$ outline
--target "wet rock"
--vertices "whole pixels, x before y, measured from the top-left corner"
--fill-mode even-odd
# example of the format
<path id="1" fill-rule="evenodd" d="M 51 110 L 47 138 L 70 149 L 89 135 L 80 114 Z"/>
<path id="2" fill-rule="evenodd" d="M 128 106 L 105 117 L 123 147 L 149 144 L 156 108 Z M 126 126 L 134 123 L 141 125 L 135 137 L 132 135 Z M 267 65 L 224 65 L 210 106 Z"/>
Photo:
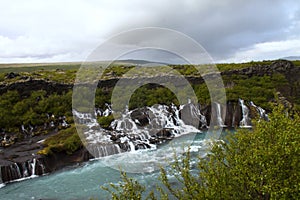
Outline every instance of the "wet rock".
<path id="1" fill-rule="evenodd" d="M 126 142 L 122 143 L 120 143 L 118 144 L 120 148 L 124 151 L 130 151 L 130 147 L 128 143 Z"/>
<path id="2" fill-rule="evenodd" d="M 159 138 L 168 138 L 172 137 L 171 129 L 169 129 L 165 128 L 161 130 L 156 133 L 156 136 Z"/>
<path id="3" fill-rule="evenodd" d="M 3 183 L 18 179 L 23 178 L 29 177 L 35 175 L 41 175 L 46 173 L 50 171 L 49 170 L 46 166 L 44 162 L 43 158 L 39 157 L 40 158 L 34 158 L 27 160 L 23 162 L 17 162 L 6 165 L 0 167 L 0 175 Z"/>
<path id="4" fill-rule="evenodd" d="M 201 126 L 202 122 L 201 121 L 201 116 L 199 108 L 195 105 L 191 103 L 187 103 L 189 104 L 184 105 L 182 109 L 180 111 L 180 116 L 181 120 L 183 120 L 185 124 L 193 126 L 196 128 L 202 127 Z"/>
<path id="5" fill-rule="evenodd" d="M 69 90 L 72 89 L 73 85 L 71 84 L 65 84 L 54 82 L 43 80 L 37 79 L 30 79 L 32 78 L 21 81 L 19 81 L 8 84 L 0 84 L 0 95 L 8 91 L 9 90 L 17 90 L 22 97 L 28 96 L 30 95 L 32 91 L 43 90 L 44 90 L 49 94 L 55 93 L 60 94 Z"/>
<path id="6" fill-rule="evenodd" d="M 225 122 L 224 122 L 227 127 L 231 127 L 234 126 L 235 116 L 234 117 L 234 112 L 236 105 L 236 103 L 232 101 L 229 101 L 228 103 L 227 101 L 226 114 Z"/>
<path id="7" fill-rule="evenodd" d="M 211 118 L 211 105 L 203 105 L 201 111 L 205 117 L 208 125 L 210 124 Z"/>
<path id="8" fill-rule="evenodd" d="M 148 144 L 146 143 L 137 143 L 136 145 L 135 143 L 135 148 L 136 150 L 141 149 L 148 149 L 152 147 Z"/>
<path id="9" fill-rule="evenodd" d="M 111 140 L 116 143 L 119 143 L 120 141 L 120 137 L 121 139 L 122 135 L 117 135 L 117 134 L 113 132 L 112 134 L 111 132 L 110 140 Z"/>
<path id="10" fill-rule="evenodd" d="M 131 114 L 131 116 L 130 116 L 133 121 L 135 121 L 136 124 L 143 127 L 143 126 L 147 126 L 149 123 L 149 117 L 147 113 L 148 113 L 148 112 L 147 108 L 142 108 L 140 109 L 135 109 Z"/>
<path id="11" fill-rule="evenodd" d="M 233 112 L 234 121 L 232 122 L 232 126 L 234 127 L 238 127 L 240 124 L 241 119 L 242 121 L 242 108 L 236 101 L 235 109 L 231 112 Z"/>

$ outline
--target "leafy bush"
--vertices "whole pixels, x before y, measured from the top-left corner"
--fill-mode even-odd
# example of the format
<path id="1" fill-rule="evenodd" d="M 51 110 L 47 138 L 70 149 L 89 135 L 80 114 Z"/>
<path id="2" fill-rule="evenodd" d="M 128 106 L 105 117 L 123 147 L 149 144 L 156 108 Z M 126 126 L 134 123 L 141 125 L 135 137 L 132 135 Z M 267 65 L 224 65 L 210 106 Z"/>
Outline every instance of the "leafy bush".
<path id="1" fill-rule="evenodd" d="M 132 180 L 134 179 L 128 177 L 125 172 L 122 172 L 121 174 L 122 182 L 118 185 L 110 184 L 111 188 L 107 187 L 100 187 L 103 189 L 111 193 L 112 195 L 112 199 L 115 200 L 126 200 L 131 199 L 138 200 L 142 199 L 142 194 L 145 190 L 145 187 L 140 184 L 135 180 Z"/>

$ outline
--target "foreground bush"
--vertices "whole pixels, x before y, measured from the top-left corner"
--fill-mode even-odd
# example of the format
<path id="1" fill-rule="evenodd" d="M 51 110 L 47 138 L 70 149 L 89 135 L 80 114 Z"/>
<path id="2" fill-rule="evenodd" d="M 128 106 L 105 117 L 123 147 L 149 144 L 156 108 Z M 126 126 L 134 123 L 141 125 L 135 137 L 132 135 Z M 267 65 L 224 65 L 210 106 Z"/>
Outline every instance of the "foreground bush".
<path id="1" fill-rule="evenodd" d="M 300 149 L 299 145 L 300 139 L 300 120 L 299 115 L 290 115 L 285 112 L 282 106 L 277 106 L 269 116 L 270 122 L 260 121 L 254 123 L 254 127 L 252 131 L 242 129 L 233 134 L 228 137 L 227 142 L 219 141 L 214 142 L 212 146 L 211 153 L 205 158 L 199 158 L 197 166 L 198 172 L 192 174 L 190 161 L 191 157 L 190 153 L 186 154 L 182 161 L 175 160 L 172 166 L 172 170 L 161 169 L 161 175 L 160 177 L 163 187 L 159 186 L 148 194 L 145 194 L 145 187 L 141 185 L 133 179 L 127 177 L 125 173 L 121 173 L 123 182 L 118 185 L 112 184 L 110 188 L 103 188 L 111 193 L 113 199 L 142 199 L 142 196 L 148 199 L 255 199 L 300 199 L 300 167 L 299 163 Z M 180 186 L 174 189 L 167 177 L 167 174 L 171 174 L 176 177 Z"/>

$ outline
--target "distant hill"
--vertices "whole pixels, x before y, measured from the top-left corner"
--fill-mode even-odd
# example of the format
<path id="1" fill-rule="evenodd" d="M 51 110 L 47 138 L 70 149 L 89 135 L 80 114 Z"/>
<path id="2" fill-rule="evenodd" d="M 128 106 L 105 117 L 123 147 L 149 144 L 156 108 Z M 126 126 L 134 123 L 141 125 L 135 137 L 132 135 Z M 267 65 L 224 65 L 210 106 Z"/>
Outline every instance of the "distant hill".
<path id="1" fill-rule="evenodd" d="M 143 60 L 127 59 L 125 60 L 120 60 L 114 61 L 119 64 L 134 65 L 145 65 L 152 64 L 165 65 L 169 65 L 169 63 L 159 62 L 155 61 Z"/>
<path id="2" fill-rule="evenodd" d="M 79 69 L 82 63 L 83 62 L 55 62 L 51 63 L 0 63 L 0 73 L 19 72 L 30 72 L 40 70 L 52 70 L 59 69 L 68 70 L 72 69 L 77 70 Z M 132 65 L 136 66 L 137 65 L 149 66 L 156 65 L 169 65 L 168 63 L 158 62 L 145 60 L 125 59 L 127 60 L 106 61 L 96 61 L 96 63 L 99 63 L 103 65 L 106 65 L 112 62 L 117 65 L 131 66 Z"/>
<path id="3" fill-rule="evenodd" d="M 300 56 L 290 56 L 281 58 L 282 59 L 293 61 L 298 60 L 300 60 Z"/>

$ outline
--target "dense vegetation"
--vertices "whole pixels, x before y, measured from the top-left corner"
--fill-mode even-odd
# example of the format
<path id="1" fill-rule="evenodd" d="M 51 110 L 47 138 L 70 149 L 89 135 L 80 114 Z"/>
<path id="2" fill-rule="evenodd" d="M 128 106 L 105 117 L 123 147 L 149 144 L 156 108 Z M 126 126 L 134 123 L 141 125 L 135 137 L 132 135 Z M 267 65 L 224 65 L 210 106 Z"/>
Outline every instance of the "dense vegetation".
<path id="1" fill-rule="evenodd" d="M 159 185 L 146 195 L 146 187 L 135 180 L 122 173 L 122 181 L 118 184 L 113 184 L 109 187 L 102 187 L 111 194 L 112 199 L 118 200 L 147 198 L 148 199 L 300 199 L 300 165 L 299 161 L 300 149 L 299 145 L 300 139 L 300 118 L 298 114 L 293 115 L 289 114 L 284 110 L 282 104 L 274 108 L 273 112 L 269 116 L 271 121 L 256 121 L 252 131 L 242 129 L 233 134 L 228 135 L 227 142 L 219 141 L 215 141 L 212 145 L 210 154 L 204 158 L 199 158 L 195 168 L 191 163 L 191 154 L 188 152 L 181 160 L 176 158 L 174 163 L 171 163 L 171 170 L 167 171 L 162 167 L 160 179 L 163 185 Z M 179 186 L 174 187 L 167 175 L 176 177 Z M 196 168 L 197 174 L 193 172 Z"/>
<path id="2" fill-rule="evenodd" d="M 264 108 L 269 110 L 271 109 L 270 105 L 268 101 L 274 99 L 274 94 L 279 90 L 277 89 L 281 87 L 285 87 L 289 84 L 283 74 L 275 74 L 271 76 L 266 75 L 261 77 L 256 76 L 250 77 L 240 75 L 240 76 L 235 75 L 229 76 L 224 76 L 223 80 L 224 84 L 228 86 L 226 89 L 227 100 L 235 100 L 241 98 L 248 101 L 252 101 Z"/>
<path id="3" fill-rule="evenodd" d="M 0 96 L 0 127 L 8 132 L 18 132 L 21 126 L 24 125 L 25 127 L 32 126 L 37 126 L 44 125 L 44 123 L 50 123 L 52 120 L 55 124 L 59 116 L 63 117 L 64 115 L 68 121 L 72 121 L 72 114 L 71 110 L 72 106 L 71 97 L 71 91 L 67 93 L 60 95 L 55 93 L 47 95 L 45 91 L 34 91 L 27 98 L 21 97 L 17 91 L 9 91 Z"/>

